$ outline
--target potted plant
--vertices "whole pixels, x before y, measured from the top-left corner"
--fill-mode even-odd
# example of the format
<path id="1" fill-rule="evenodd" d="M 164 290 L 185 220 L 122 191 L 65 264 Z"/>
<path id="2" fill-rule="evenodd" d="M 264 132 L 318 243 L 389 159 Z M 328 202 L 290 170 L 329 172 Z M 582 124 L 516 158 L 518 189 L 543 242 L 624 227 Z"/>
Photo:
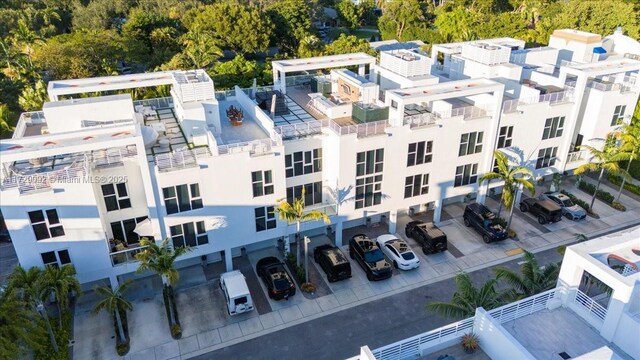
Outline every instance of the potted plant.
<path id="1" fill-rule="evenodd" d="M 471 354 L 475 352 L 479 347 L 479 340 L 477 336 L 473 333 L 468 333 L 464 335 L 463 335 L 461 339 L 461 344 L 466 353 Z"/>

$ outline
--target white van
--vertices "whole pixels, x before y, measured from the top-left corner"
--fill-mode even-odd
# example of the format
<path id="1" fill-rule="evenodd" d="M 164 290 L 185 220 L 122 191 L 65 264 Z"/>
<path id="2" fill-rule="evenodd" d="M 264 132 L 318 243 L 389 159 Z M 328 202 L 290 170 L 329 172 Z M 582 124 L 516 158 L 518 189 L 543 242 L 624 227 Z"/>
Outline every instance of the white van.
<path id="1" fill-rule="evenodd" d="M 220 276 L 220 286 L 223 291 L 227 305 L 229 315 L 234 315 L 250 311 L 254 309 L 253 302 L 244 276 L 238 269 L 233 271 L 224 273 Z"/>

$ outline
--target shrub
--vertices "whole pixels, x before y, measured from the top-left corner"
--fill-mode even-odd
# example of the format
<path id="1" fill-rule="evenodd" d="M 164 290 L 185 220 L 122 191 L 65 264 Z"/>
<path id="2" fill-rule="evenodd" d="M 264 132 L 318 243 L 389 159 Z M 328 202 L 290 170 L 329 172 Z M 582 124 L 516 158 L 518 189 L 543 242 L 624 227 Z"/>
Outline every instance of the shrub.
<path id="1" fill-rule="evenodd" d="M 507 221 L 504 218 L 496 216 L 493 220 L 492 223 L 494 225 L 500 225 L 501 227 L 506 229 L 507 225 Z"/>
<path id="2" fill-rule="evenodd" d="M 178 339 L 181 338 L 182 334 L 182 332 L 181 328 L 179 324 L 173 324 L 171 327 L 171 335 L 174 339 Z"/>
<path id="3" fill-rule="evenodd" d="M 128 353 L 130 348 L 130 343 L 128 339 L 126 342 L 122 343 L 118 343 L 116 346 L 117 353 L 119 356 L 123 356 L 127 354 Z"/>
<path id="4" fill-rule="evenodd" d="M 511 229 L 509 229 L 508 232 L 508 237 L 514 239 L 517 237 L 517 232 Z"/>
<path id="5" fill-rule="evenodd" d="M 610 204 L 614 201 L 615 197 L 611 194 L 603 190 L 599 189 L 598 190 L 596 195 L 596 199 L 597 198 L 609 204 Z M 596 189 L 595 185 L 585 182 L 586 181 L 581 181 L 578 185 L 579 189 L 591 195 L 593 195 Z"/>
<path id="6" fill-rule="evenodd" d="M 626 207 L 621 203 L 617 201 L 613 201 L 611 204 L 612 207 L 617 210 L 622 211 L 626 211 Z"/>
<path id="7" fill-rule="evenodd" d="M 559 191 L 570 198 L 572 202 L 578 205 L 584 209 L 586 210 L 584 211 L 590 212 L 589 205 L 588 203 L 578 198 L 574 195 L 564 190 Z"/>
<path id="8" fill-rule="evenodd" d="M 313 283 L 307 282 L 308 283 L 303 283 L 301 286 L 301 290 L 308 293 L 313 293 L 316 291 L 316 287 Z"/>
<path id="9" fill-rule="evenodd" d="M 640 195 L 640 186 L 627 182 L 625 182 L 624 187 L 627 190 L 637 195 Z M 613 184 L 618 186 L 622 184 L 622 178 L 619 177 L 609 173 L 608 178 L 609 182 Z"/>

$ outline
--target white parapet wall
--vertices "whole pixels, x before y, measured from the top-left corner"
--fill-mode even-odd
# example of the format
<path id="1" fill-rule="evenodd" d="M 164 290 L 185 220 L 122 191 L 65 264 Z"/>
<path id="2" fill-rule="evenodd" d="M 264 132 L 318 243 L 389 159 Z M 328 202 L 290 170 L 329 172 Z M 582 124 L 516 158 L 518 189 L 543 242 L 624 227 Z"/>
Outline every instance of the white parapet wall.
<path id="1" fill-rule="evenodd" d="M 497 320 L 493 317 L 481 307 L 476 309 L 476 313 L 474 322 L 473 331 L 479 338 L 480 347 L 491 359 L 495 360 L 528 359 L 535 360 L 535 357 L 530 353 L 507 331 L 503 328 Z"/>

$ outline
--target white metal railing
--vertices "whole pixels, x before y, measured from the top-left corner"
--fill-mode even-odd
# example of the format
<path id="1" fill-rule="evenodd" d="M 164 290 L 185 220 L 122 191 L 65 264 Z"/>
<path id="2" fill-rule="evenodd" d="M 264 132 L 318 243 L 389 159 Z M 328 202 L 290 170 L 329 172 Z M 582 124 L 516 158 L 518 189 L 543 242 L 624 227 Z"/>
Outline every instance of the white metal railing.
<path id="1" fill-rule="evenodd" d="M 591 80 L 587 82 L 587 87 L 601 91 L 614 91 L 621 90 L 621 84 L 619 83 L 605 83 L 595 80 Z"/>
<path id="2" fill-rule="evenodd" d="M 458 116 L 462 116 L 464 120 L 468 120 L 482 117 L 491 116 L 492 112 L 490 109 L 476 106 L 466 106 L 468 107 L 455 108 L 450 111 L 443 112 L 433 111 L 438 117 L 443 119 L 456 117 Z"/>
<path id="3" fill-rule="evenodd" d="M 547 302 L 552 299 L 559 297 L 564 288 L 556 288 L 549 290 L 521 300 L 516 302 L 511 303 L 489 311 L 487 312 L 501 324 L 507 322 L 529 315 L 538 311 L 545 310 L 547 307 Z"/>
<path id="4" fill-rule="evenodd" d="M 526 98 L 509 100 L 504 101 L 502 108 L 503 113 L 508 113 L 517 111 L 520 105 L 525 105 L 548 102 L 551 105 L 565 103 L 573 101 L 573 91 L 568 90 L 535 96 Z"/>
<path id="5" fill-rule="evenodd" d="M 227 144 L 218 146 L 218 154 L 223 155 L 239 153 L 246 152 L 253 156 L 257 156 L 264 155 L 272 153 L 272 147 L 278 145 L 278 142 L 271 139 L 261 139 L 247 142 L 243 142 L 231 144 Z"/>
<path id="6" fill-rule="evenodd" d="M 199 147 L 197 148 L 174 151 L 170 153 L 155 155 L 155 163 L 160 172 L 166 172 L 180 170 L 186 168 L 198 166 L 197 158 L 208 157 L 212 155 L 208 147 Z"/>
<path id="7" fill-rule="evenodd" d="M 425 126 L 432 125 L 436 124 L 437 117 L 436 114 L 430 113 L 423 113 L 419 114 L 413 115 L 408 115 L 404 117 L 403 125 L 409 124 L 411 129 L 413 128 Z"/>
<path id="8" fill-rule="evenodd" d="M 575 294 L 573 301 L 573 303 L 579 306 L 591 314 L 595 316 L 601 320 L 605 319 L 607 313 L 607 309 L 606 309 L 591 298 L 579 290 L 574 288 Z"/>
<path id="9" fill-rule="evenodd" d="M 445 341 L 453 339 L 473 330 L 475 317 L 472 317 L 410 338 L 373 350 L 371 351 L 377 360 L 395 360 L 418 357 L 421 354 L 420 349 L 428 346 L 432 346 Z"/>
<path id="10" fill-rule="evenodd" d="M 323 203 L 316 204 L 308 206 L 305 206 L 305 210 L 308 211 L 318 211 L 326 214 L 327 215 L 337 215 L 338 205 L 336 202 L 331 202 L 332 200 L 328 200 L 330 201 L 328 204 L 327 202 Z"/>
<path id="11" fill-rule="evenodd" d="M 137 261 L 135 255 L 139 253 L 147 247 L 145 246 L 140 246 L 133 248 L 124 250 L 110 253 L 110 257 L 112 266 L 114 266 Z"/>
<path id="12" fill-rule="evenodd" d="M 576 151 L 568 153 L 567 159 L 567 163 L 578 162 L 576 161 L 584 160 L 586 156 L 586 151 L 582 150 L 580 151 Z"/>
<path id="13" fill-rule="evenodd" d="M 101 150 L 92 152 L 90 161 L 94 166 L 99 167 L 103 167 L 123 164 L 123 159 L 126 158 L 133 157 L 137 155 L 137 151 L 135 146 L 128 146 L 123 148 L 114 148 Z"/>
<path id="14" fill-rule="evenodd" d="M 172 108 L 173 106 L 173 98 L 171 97 L 163 97 L 161 98 L 146 99 L 133 101 L 134 108 L 139 105 L 145 106 L 149 106 L 155 109 L 164 108 Z"/>
<path id="15" fill-rule="evenodd" d="M 88 175 L 88 169 L 86 160 L 77 162 L 63 168 L 47 172 L 37 173 L 26 175 L 16 173 L 3 179 L 0 187 L 3 191 L 12 188 L 18 188 L 20 194 L 24 194 L 38 191 L 51 189 L 52 184 L 59 182 L 65 182 L 69 183 Z"/>
<path id="16" fill-rule="evenodd" d="M 371 122 L 354 125 L 348 125 L 340 127 L 340 135 L 357 134 L 357 137 L 360 138 L 377 135 L 385 134 L 385 130 L 388 125 L 388 120 L 381 120 L 379 121 Z"/>
<path id="17" fill-rule="evenodd" d="M 322 132 L 322 122 L 316 121 L 311 121 L 309 122 L 277 126 L 274 129 L 276 133 L 280 135 L 284 139 L 294 139 L 311 135 L 318 134 Z"/>

